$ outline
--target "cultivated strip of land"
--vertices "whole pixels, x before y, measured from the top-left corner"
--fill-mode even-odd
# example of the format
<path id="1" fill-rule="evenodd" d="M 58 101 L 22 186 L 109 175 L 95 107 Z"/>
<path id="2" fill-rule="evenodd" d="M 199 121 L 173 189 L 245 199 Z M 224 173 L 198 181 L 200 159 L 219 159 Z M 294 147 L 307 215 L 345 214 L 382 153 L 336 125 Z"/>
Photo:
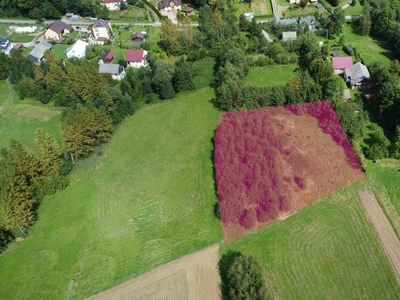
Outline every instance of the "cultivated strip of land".
<path id="1" fill-rule="evenodd" d="M 115 299 L 124 300 L 134 300 L 181 299 L 187 299 L 191 300 L 202 299 L 216 300 L 221 299 L 219 286 L 220 282 L 218 269 L 219 253 L 219 245 L 215 245 L 205 249 L 183 257 L 156 268 L 145 274 L 104 292 L 98 294 L 90 298 L 92 300 L 111 300 Z"/>
<path id="2" fill-rule="evenodd" d="M 375 196 L 371 191 L 367 190 L 363 190 L 358 192 L 359 196 L 364 207 L 375 229 L 383 248 L 387 255 L 394 271 L 395 271 L 398 280 L 400 283 L 400 242 L 392 226 L 379 204 Z"/>

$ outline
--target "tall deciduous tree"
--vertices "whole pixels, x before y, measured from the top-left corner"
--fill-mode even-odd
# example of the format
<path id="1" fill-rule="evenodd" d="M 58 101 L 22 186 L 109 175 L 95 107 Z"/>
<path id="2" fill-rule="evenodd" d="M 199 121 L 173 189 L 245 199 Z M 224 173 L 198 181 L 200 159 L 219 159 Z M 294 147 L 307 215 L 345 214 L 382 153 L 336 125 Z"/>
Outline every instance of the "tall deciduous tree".
<path id="1" fill-rule="evenodd" d="M 179 38 L 180 34 L 178 28 L 174 25 L 170 19 L 166 19 L 162 24 L 161 29 L 161 35 L 160 33 L 161 38 L 164 42 L 165 46 L 170 53 L 177 53 L 180 49 Z"/>
<path id="2" fill-rule="evenodd" d="M 41 170 L 44 176 L 56 177 L 60 175 L 61 169 L 63 163 L 62 156 L 62 151 L 60 146 L 55 138 L 50 134 L 46 132 L 41 128 L 36 129 L 36 140 L 39 147 L 38 155 L 41 166 Z"/>
<path id="3" fill-rule="evenodd" d="M 175 93 L 173 86 L 172 81 L 174 75 L 175 69 L 173 62 L 165 60 L 157 60 L 155 63 L 154 75 L 152 79 L 152 84 L 155 91 L 159 94 L 162 99 L 169 99 L 174 97 Z"/>

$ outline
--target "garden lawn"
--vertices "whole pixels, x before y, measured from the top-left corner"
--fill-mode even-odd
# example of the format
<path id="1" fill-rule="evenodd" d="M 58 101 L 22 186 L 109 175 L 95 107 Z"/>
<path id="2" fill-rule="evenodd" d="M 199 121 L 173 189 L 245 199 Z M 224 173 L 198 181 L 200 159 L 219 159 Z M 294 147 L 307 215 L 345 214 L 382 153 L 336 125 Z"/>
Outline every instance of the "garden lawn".
<path id="1" fill-rule="evenodd" d="M 71 183 L 65 190 L 45 199 L 39 209 L 39 219 L 26 240 L 0 256 L 0 277 L 8 280 L 0 280 L 0 299 L 81 299 L 116 285 L 169 261 L 222 240 L 220 220 L 214 216 L 213 208 L 217 200 L 215 193 L 212 166 L 212 139 L 219 114 L 210 101 L 214 96 L 211 88 L 205 88 L 194 92 L 181 94 L 176 98 L 142 109 L 122 123 L 100 157 L 95 156 L 78 163 L 71 177 Z"/>
<path id="2" fill-rule="evenodd" d="M 257 86 L 279 86 L 286 85 L 290 80 L 290 79 L 296 75 L 296 71 L 298 68 L 298 66 L 294 64 L 290 64 L 288 65 L 274 65 L 262 67 L 251 68 L 246 78 L 246 80 L 249 84 Z"/>
<path id="3" fill-rule="evenodd" d="M 400 288 L 388 261 L 360 204 L 353 187 L 349 187 L 308 206 L 289 218 L 272 224 L 222 247 L 222 253 L 226 253 L 231 250 L 253 255 L 261 263 L 269 292 L 273 299 L 400 299 Z"/>
<path id="4" fill-rule="evenodd" d="M 61 110 L 38 102 L 39 101 L 27 100 L 21 101 L 10 84 L 9 86 L 11 90 L 9 95 L 6 81 L 0 81 L 1 93 L 0 110 L 0 148 L 3 147 L 8 146 L 10 139 L 15 139 L 22 142 L 26 146 L 29 148 L 36 148 L 35 133 L 37 128 L 42 128 L 51 134 L 60 142 L 61 138 L 60 124 L 61 118 Z M 1 101 L 5 102 L 1 105 Z"/>
<path id="5" fill-rule="evenodd" d="M 6 24 L 0 24 L 0 37 L 3 37 L 11 40 L 15 43 L 23 43 L 32 41 L 37 35 L 41 30 L 45 30 L 44 26 L 39 24 L 13 24 L 10 23 Z M 7 31 L 10 26 L 21 26 L 19 27 L 28 26 L 37 26 L 38 30 L 36 33 L 31 33 L 15 34 L 17 33 L 8 34 Z"/>
<path id="6" fill-rule="evenodd" d="M 344 14 L 347 15 L 361 15 L 362 13 L 363 7 L 358 0 L 357 2 L 356 0 L 356 5 L 354 6 L 351 5 L 347 7 L 344 11 Z"/>
<path id="7" fill-rule="evenodd" d="M 374 39 L 369 36 L 362 36 L 356 33 L 354 29 L 351 24 L 345 24 L 345 34 L 346 44 L 350 45 L 354 48 L 356 48 L 361 57 L 364 61 L 364 64 L 368 65 L 377 62 L 381 62 L 384 66 L 389 67 L 392 59 L 395 59 L 391 51 L 384 48 L 384 43 L 380 41 Z"/>
<path id="8" fill-rule="evenodd" d="M 71 45 L 65 44 L 55 44 L 53 47 L 53 51 L 56 57 L 60 59 L 67 59 L 67 57 L 65 53 L 65 50 L 70 47 L 71 47 Z"/>

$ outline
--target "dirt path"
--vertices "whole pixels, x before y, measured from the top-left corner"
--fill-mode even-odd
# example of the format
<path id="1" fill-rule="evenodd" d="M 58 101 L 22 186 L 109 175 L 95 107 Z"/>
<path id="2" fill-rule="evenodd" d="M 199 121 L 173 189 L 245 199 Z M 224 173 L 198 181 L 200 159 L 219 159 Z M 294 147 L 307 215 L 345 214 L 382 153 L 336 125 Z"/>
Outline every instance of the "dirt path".
<path id="1" fill-rule="evenodd" d="M 174 300 L 183 299 L 196 300 L 200 299 L 215 300 L 220 300 L 220 281 L 218 268 L 219 256 L 219 245 L 215 245 L 205 249 L 183 257 L 156 268 L 145 274 L 124 283 L 116 287 L 91 297 L 90 300 L 111 300 L 115 299 L 124 300 L 156 300 L 163 299 Z"/>
<path id="2" fill-rule="evenodd" d="M 393 269 L 397 276 L 398 282 L 400 282 L 400 242 L 392 226 L 379 204 L 375 196 L 371 191 L 367 190 L 363 190 L 358 192 L 359 196 L 364 207 L 373 225 L 381 243 L 388 257 Z"/>

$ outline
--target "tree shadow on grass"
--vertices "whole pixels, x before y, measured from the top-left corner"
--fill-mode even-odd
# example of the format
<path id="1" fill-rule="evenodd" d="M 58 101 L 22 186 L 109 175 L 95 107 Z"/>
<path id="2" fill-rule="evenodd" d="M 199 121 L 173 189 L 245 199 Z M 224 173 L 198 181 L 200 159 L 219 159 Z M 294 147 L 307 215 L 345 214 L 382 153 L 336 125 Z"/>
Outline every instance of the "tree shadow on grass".
<path id="1" fill-rule="evenodd" d="M 221 281 L 221 289 L 222 299 L 225 300 L 229 300 L 229 296 L 228 275 L 228 271 L 230 266 L 237 257 L 241 255 L 241 253 L 237 251 L 231 250 L 229 250 L 229 251 L 221 256 L 219 263 L 219 269 Z"/>
<path id="2" fill-rule="evenodd" d="M 214 143 L 215 139 L 214 138 L 216 130 L 214 130 L 214 134 L 210 141 L 212 145 L 210 156 L 210 159 L 212 164 L 213 180 L 214 192 L 216 199 L 217 197 L 217 202 L 213 204 L 213 211 L 216 218 L 220 219 L 220 213 L 218 197 L 218 191 L 216 178 L 216 174 L 214 160 Z"/>

